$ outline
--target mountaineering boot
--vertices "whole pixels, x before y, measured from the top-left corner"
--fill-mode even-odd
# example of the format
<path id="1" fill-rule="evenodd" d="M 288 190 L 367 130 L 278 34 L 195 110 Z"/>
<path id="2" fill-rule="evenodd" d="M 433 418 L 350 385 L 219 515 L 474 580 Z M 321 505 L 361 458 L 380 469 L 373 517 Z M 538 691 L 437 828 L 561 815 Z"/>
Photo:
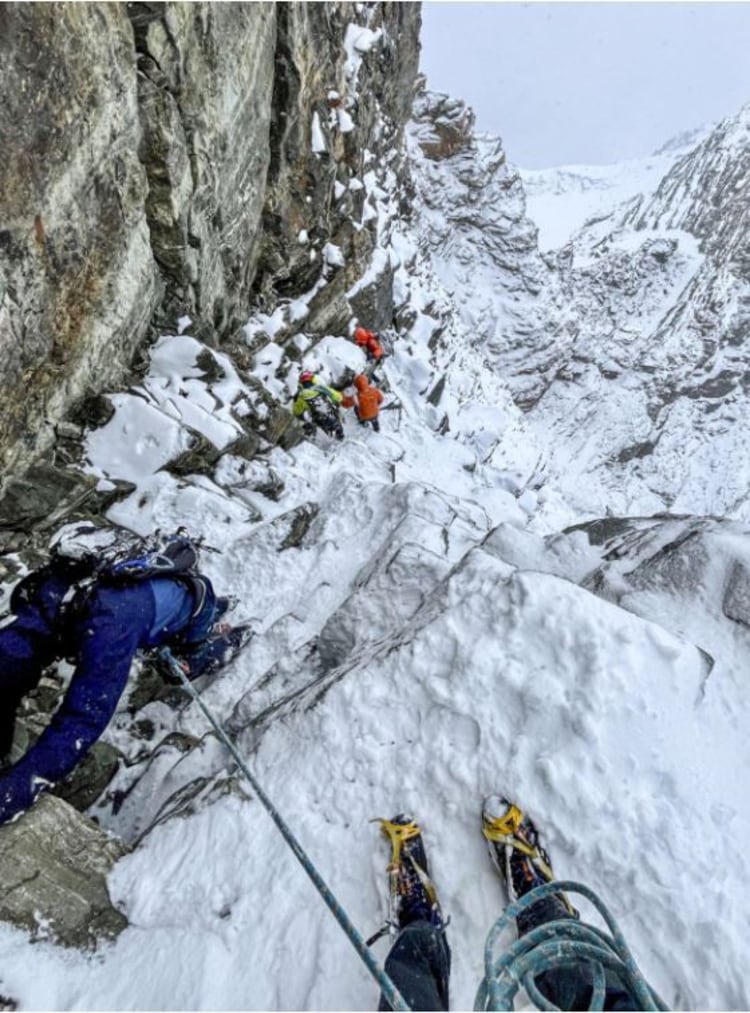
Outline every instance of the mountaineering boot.
<path id="1" fill-rule="evenodd" d="M 487 841 L 491 859 L 506 884 L 510 901 L 514 902 L 534 888 L 554 880 L 554 875 L 547 852 L 540 844 L 538 831 L 531 818 L 516 805 L 497 795 L 485 798 L 482 810 L 482 832 Z M 560 898 L 570 915 L 578 918 L 578 913 L 572 906 L 563 892 L 554 896 Z"/>
<path id="2" fill-rule="evenodd" d="M 217 620 L 236 607 L 239 602 L 238 598 L 234 596 L 224 596 L 216 598 L 215 606 L 214 617 Z"/>
<path id="3" fill-rule="evenodd" d="M 443 928 L 445 924 L 443 920 L 435 886 L 430 877 L 420 826 L 410 817 L 400 813 L 391 820 L 380 819 L 381 830 L 391 843 L 391 858 L 388 866 L 389 880 L 389 926 L 392 932 L 396 933 L 412 922 L 419 920 L 426 921 L 438 928 Z"/>
<path id="4" fill-rule="evenodd" d="M 232 627 L 227 624 L 218 624 L 214 631 L 206 640 L 189 650 L 184 649 L 179 652 L 179 662 L 188 679 L 193 680 L 205 675 L 213 674 L 228 664 L 250 640 L 253 634 L 253 629 L 249 624 Z"/>
<path id="5" fill-rule="evenodd" d="M 393 940 L 385 965 L 385 972 L 398 990 L 408 1009 L 416 1011 L 449 1010 L 449 981 L 451 957 L 445 930 L 448 921 L 443 919 L 435 887 L 430 877 L 420 826 L 409 816 L 398 814 L 392 820 L 378 819 L 382 831 L 391 844 L 391 854 L 388 866 L 389 882 L 389 914 L 386 926 L 368 941 L 369 945 L 390 930 Z M 378 1009 L 385 1012 L 392 1009 L 385 995 L 381 995 Z"/>

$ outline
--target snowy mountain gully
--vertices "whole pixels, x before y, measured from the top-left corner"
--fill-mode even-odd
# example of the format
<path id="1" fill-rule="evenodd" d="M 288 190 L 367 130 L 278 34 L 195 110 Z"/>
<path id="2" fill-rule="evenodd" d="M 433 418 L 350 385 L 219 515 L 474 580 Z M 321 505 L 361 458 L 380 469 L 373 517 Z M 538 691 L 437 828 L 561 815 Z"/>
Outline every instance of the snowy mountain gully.
<path id="1" fill-rule="evenodd" d="M 588 883 L 613 910 L 645 975 L 672 1008 L 739 1009 L 750 1007 L 748 918 L 750 657 L 750 387 L 745 337 L 750 320 L 750 108 L 640 164 L 527 172 L 514 168 L 499 139 L 478 134 L 463 102 L 421 89 L 398 156 L 408 165 L 408 189 L 389 163 L 365 152 L 350 227 L 376 236 L 366 271 L 345 290 L 346 324 L 321 335 L 305 326 L 347 264 L 336 243 L 319 250 L 318 273 L 306 292 L 257 304 L 234 345 L 208 345 L 185 314 L 152 343 L 139 381 L 106 394 L 112 410 L 84 432 L 75 464 L 100 495 L 117 490 L 97 518 L 141 534 L 184 527 L 203 538 L 202 566 L 217 588 L 238 598 L 231 620 L 255 626 L 250 645 L 200 692 L 365 937 L 386 918 L 386 848 L 372 819 L 410 811 L 421 824 L 452 947 L 451 1006 L 469 1008 L 483 971 L 483 940 L 506 900 L 479 829 L 482 798 L 497 791 L 519 801 L 541 827 L 558 876 Z M 109 898 L 124 921 L 92 952 L 57 945 L 54 920 L 40 918 L 35 930 L 0 924 L 0 991 L 23 1009 L 374 1009 L 377 989 L 195 703 L 138 659 L 126 694 L 101 743 L 117 759 L 99 793 L 79 807 L 120 846 L 106 877 Z M 343 410 L 344 440 L 303 433 L 288 411 L 302 368 L 341 388 L 366 364 L 351 337 L 356 322 L 379 327 L 351 308 L 358 295 L 388 279 L 392 354 L 379 369 L 385 400 L 377 433 Z M 17 547 L 5 553 L 6 595 L 32 561 Z M 319 119 L 310 136 L 316 158 L 328 158 L 327 137 Z M 349 55 L 384 47 L 385 35 L 372 31 Z M 78 514 L 51 514 L 45 541 Z M 388 940 L 373 948 L 383 961 Z"/>

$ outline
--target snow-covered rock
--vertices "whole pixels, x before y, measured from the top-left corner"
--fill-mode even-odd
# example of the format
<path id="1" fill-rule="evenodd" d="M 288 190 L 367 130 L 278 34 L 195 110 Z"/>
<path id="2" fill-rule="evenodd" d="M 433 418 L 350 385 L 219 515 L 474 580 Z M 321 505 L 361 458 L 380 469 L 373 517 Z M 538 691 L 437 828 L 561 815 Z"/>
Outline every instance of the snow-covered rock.
<path id="1" fill-rule="evenodd" d="M 546 288 L 546 321 L 521 340 L 493 350 L 518 403 L 530 412 L 528 422 L 541 440 L 555 445 L 555 461 L 547 464 L 569 486 L 574 502 L 584 506 L 577 494 L 582 476 L 594 473 L 601 497 L 583 497 L 596 513 L 641 514 L 663 510 L 748 516 L 747 483 L 750 467 L 743 420 L 748 410 L 743 339 L 748 323 L 748 265 L 746 250 L 750 145 L 746 109 L 715 127 L 686 153 L 682 152 L 660 184 L 606 212 L 589 219 L 556 258 L 557 271 Z M 530 319 L 539 318 L 539 304 L 529 307 Z"/>
<path id="2" fill-rule="evenodd" d="M 408 809 L 421 821 L 453 948 L 452 1003 L 467 1008 L 481 976 L 483 939 L 506 901 L 478 828 L 482 796 L 500 791 L 518 800 L 539 823 L 558 875 L 588 882 L 611 907 L 644 971 L 671 1008 L 748 1006 L 746 889 L 750 828 L 746 694 L 750 601 L 743 402 L 722 388 L 721 351 L 700 336 L 741 293 L 736 244 L 725 263 L 706 235 L 685 231 L 704 219 L 692 203 L 684 217 L 631 227 L 632 205 L 585 227 L 558 258 L 540 255 L 519 180 L 498 141 L 472 136 L 465 106 L 425 94 L 409 133 L 410 193 L 387 165 L 363 172 L 359 194 L 368 210 L 368 269 L 353 281 L 349 259 L 299 298 L 259 309 L 246 326 L 247 347 L 206 357 L 192 335 L 162 336 L 136 389 L 114 395 L 115 415 L 85 436 L 86 469 L 97 484 L 128 480 L 134 490 L 110 507 L 107 518 L 139 532 L 181 524 L 205 536 L 203 566 L 219 590 L 239 597 L 233 620 L 254 625 L 251 643 L 201 694 L 365 937 L 383 924 L 388 854 L 370 820 Z M 130 925 L 97 963 L 38 944 L 34 979 L 27 974 L 28 945 L 18 930 L 0 930 L 4 987 L 29 1007 L 373 1009 L 375 986 L 195 702 L 155 697 L 137 712 L 145 740 L 123 706 L 105 736 L 126 758 L 110 789 L 90 810 L 104 828 L 136 845 L 109 876 L 110 891 Z M 301 367 L 332 379 L 364 366 L 362 352 L 348 339 L 356 298 L 388 277 L 396 340 L 382 370 L 387 397 L 377 435 L 344 415 L 345 440 L 289 438 L 265 421 L 285 414 Z M 347 36 L 350 79 L 389 42 L 369 22 Z M 214 449 L 193 472 L 185 455 L 198 438 Z M 713 308 L 700 300 L 727 281 L 727 302 Z M 346 326 L 320 336 L 319 321 L 334 318 Z"/>

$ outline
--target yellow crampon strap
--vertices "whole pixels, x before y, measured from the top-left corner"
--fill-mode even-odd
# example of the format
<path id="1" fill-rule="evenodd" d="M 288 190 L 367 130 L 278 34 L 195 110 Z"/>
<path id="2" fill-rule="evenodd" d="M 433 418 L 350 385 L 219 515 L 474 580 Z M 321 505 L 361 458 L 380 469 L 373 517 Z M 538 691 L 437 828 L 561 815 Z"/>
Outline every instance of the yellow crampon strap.
<path id="1" fill-rule="evenodd" d="M 537 849 L 514 837 L 523 822 L 524 814 L 520 808 L 511 804 L 505 814 L 490 821 L 484 820 L 482 828 L 483 834 L 488 840 L 509 845 L 531 858 L 540 858 L 539 854 Z"/>
<path id="2" fill-rule="evenodd" d="M 544 859 L 538 848 L 530 846 L 524 841 L 515 836 L 524 819 L 524 812 L 512 803 L 505 814 L 490 821 L 484 820 L 482 828 L 483 835 L 489 840 L 493 842 L 503 843 L 514 848 L 529 857 L 548 882 L 554 880 L 554 874 L 550 866 Z M 578 917 L 577 913 L 564 893 L 560 893 L 559 896 L 573 916 Z"/>
<path id="3" fill-rule="evenodd" d="M 485 822 L 483 830 L 486 837 L 491 840 L 499 840 L 499 837 L 494 835 L 507 835 L 515 833 L 521 825 L 524 817 L 524 813 L 518 806 L 511 804 L 504 815 L 496 818 L 489 822 Z"/>
<path id="4" fill-rule="evenodd" d="M 383 818 L 378 818 L 372 822 L 376 821 L 380 823 L 383 834 L 389 838 L 392 850 L 391 859 L 391 865 L 396 866 L 401 862 L 401 849 L 404 842 L 420 835 L 421 830 L 415 820 L 408 824 L 398 824 Z"/>
<path id="5" fill-rule="evenodd" d="M 405 824 L 398 824 L 383 818 L 376 818 L 380 824 L 382 833 L 390 840 L 392 852 L 388 870 L 392 875 L 398 875 L 398 869 L 401 863 L 401 853 L 402 845 L 407 841 L 415 838 L 421 834 L 421 829 L 415 821 Z M 439 906 L 437 898 L 437 891 L 428 873 L 414 860 L 413 856 L 407 853 L 407 857 L 426 892 L 431 904 Z"/>

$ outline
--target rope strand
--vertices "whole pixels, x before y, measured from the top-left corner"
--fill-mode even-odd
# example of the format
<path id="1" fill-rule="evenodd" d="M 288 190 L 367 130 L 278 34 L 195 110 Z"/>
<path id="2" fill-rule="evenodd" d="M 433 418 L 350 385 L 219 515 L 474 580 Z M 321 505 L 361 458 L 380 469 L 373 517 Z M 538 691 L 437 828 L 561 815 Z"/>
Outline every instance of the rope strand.
<path id="1" fill-rule="evenodd" d="M 247 779 L 264 807 L 361 958 L 376 981 L 391 1009 L 402 1012 L 411 1009 L 406 1003 L 397 988 L 375 959 L 355 927 L 275 807 L 245 763 L 235 745 L 204 702 L 169 649 L 161 648 L 158 653 L 173 673 L 177 676 L 201 709 L 223 743 L 228 748 L 239 768 Z"/>

